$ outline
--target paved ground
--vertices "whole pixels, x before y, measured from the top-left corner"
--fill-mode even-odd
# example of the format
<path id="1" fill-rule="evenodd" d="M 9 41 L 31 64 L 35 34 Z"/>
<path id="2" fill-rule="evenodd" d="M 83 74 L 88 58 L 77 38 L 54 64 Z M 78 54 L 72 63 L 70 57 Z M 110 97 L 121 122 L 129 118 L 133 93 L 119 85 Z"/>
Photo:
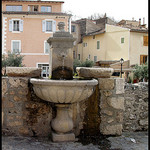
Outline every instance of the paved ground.
<path id="1" fill-rule="evenodd" d="M 96 141 L 91 140 L 91 143 L 87 142 L 87 137 L 85 137 L 81 139 L 80 138 L 78 142 L 70 142 L 54 143 L 49 140 L 45 138 L 40 138 L 42 139 L 30 137 L 26 137 L 18 136 L 20 137 L 14 136 L 2 136 L 2 150 L 148 150 L 148 132 L 124 132 L 122 136 L 110 136 L 100 140 L 99 138 L 92 138 Z"/>

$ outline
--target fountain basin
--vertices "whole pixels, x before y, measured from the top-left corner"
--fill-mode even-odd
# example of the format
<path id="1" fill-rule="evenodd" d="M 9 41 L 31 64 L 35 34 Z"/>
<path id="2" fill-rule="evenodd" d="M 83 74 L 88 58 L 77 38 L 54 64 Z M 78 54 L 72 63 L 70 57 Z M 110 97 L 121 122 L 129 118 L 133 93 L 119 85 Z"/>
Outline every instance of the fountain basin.
<path id="1" fill-rule="evenodd" d="M 42 99 L 49 102 L 58 103 L 73 103 L 78 102 L 84 100 L 89 97 L 93 93 L 94 89 L 94 86 L 98 84 L 98 82 L 96 79 L 88 80 L 59 80 L 39 79 L 31 78 L 30 81 L 33 85 L 33 89 L 36 95 Z"/>

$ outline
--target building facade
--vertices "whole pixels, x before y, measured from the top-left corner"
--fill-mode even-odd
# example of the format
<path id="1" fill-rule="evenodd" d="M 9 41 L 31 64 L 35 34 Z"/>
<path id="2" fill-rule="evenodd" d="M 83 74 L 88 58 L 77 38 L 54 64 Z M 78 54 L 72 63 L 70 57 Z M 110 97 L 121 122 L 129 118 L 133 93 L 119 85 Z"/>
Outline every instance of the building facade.
<path id="1" fill-rule="evenodd" d="M 62 6 L 64 2 L 62 1 L 40 1 L 18 0 L 2 0 L 2 54 L 7 54 L 9 50 L 10 51 L 15 53 L 19 53 L 24 56 L 23 60 L 23 64 L 27 67 L 41 67 L 43 71 L 41 75 L 47 77 L 49 72 L 49 51 L 50 47 L 48 43 L 47 44 L 47 39 L 52 36 L 55 31 L 59 31 L 57 26 L 58 22 L 64 22 L 65 24 L 65 31 L 71 32 L 71 15 L 62 12 Z"/>
<path id="2" fill-rule="evenodd" d="M 130 22 L 128 21 L 130 24 L 119 24 L 112 22 L 106 16 L 106 19 L 102 18 L 102 21 L 96 21 L 96 24 L 99 28 L 99 31 L 98 29 L 94 27 L 95 23 L 93 23 L 93 31 L 87 32 L 82 36 L 82 40 L 79 44 L 78 42 L 77 53 L 77 58 L 82 61 L 84 61 L 87 59 L 91 60 L 95 62 L 100 61 L 117 61 L 121 59 L 122 58 L 126 61 L 130 60 L 130 66 L 132 66 L 136 64 L 140 65 L 144 63 L 148 60 L 148 29 L 144 27 L 146 26 L 141 25 L 137 25 L 138 22 L 136 22 L 136 26 L 133 23 L 132 25 L 130 20 Z M 85 29 L 88 27 L 86 25 Z"/>

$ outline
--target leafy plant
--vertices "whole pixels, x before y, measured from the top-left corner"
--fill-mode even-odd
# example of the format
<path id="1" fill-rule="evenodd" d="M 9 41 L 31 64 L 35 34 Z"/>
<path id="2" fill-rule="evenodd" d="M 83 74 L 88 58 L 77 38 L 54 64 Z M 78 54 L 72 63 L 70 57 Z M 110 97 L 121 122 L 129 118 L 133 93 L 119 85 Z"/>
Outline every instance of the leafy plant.
<path id="1" fill-rule="evenodd" d="M 6 75 L 6 67 L 8 66 L 17 67 L 21 67 L 25 66 L 22 64 L 23 58 L 25 56 L 23 56 L 18 53 L 16 54 L 17 53 L 12 53 L 9 51 L 8 50 L 8 54 L 7 57 L 4 53 L 2 56 L 2 69 L 4 70 L 4 74 L 2 75 Z"/>
<path id="2" fill-rule="evenodd" d="M 87 60 L 83 62 L 79 61 L 81 60 L 75 59 L 73 63 L 74 74 L 75 72 L 76 74 L 76 67 L 92 67 L 94 64 L 94 62 L 90 60 L 87 59 Z"/>
<path id="3" fill-rule="evenodd" d="M 129 75 L 128 82 L 129 83 L 133 83 L 133 82 L 130 76 Z"/>
<path id="4" fill-rule="evenodd" d="M 136 79 L 140 81 L 143 81 L 143 79 L 147 80 L 148 78 L 148 64 L 146 63 L 147 64 L 138 65 L 136 64 L 134 68 L 136 70 L 133 71 L 134 75 L 134 79 Z"/>
<path id="5" fill-rule="evenodd" d="M 82 67 L 92 67 L 94 64 L 94 62 L 90 60 L 86 59 L 86 61 L 82 63 Z"/>

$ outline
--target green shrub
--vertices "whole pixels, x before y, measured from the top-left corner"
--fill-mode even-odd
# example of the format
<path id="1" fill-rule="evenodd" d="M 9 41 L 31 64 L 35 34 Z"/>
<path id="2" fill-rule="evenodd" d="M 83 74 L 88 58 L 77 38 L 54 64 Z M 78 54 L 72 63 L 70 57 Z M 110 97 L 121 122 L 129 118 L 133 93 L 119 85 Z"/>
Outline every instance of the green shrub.
<path id="1" fill-rule="evenodd" d="M 147 64 L 138 65 L 136 64 L 134 68 L 136 70 L 133 71 L 134 75 L 134 79 L 136 79 L 140 81 L 143 81 L 143 79 L 147 80 L 149 78 L 148 75 L 148 64 L 146 63 Z"/>
<path id="2" fill-rule="evenodd" d="M 83 62 L 79 61 L 81 60 L 75 59 L 73 63 L 74 74 L 75 72 L 76 74 L 76 67 L 92 67 L 94 64 L 94 62 L 90 60 L 87 60 Z"/>
<path id="3" fill-rule="evenodd" d="M 94 64 L 94 62 L 90 60 L 86 59 L 86 61 L 82 63 L 82 67 L 92 67 Z"/>
<path id="4" fill-rule="evenodd" d="M 21 67 L 25 66 L 22 64 L 23 58 L 25 56 L 21 56 L 18 52 L 18 54 L 12 53 L 9 51 L 8 50 L 8 54 L 7 57 L 4 53 L 2 56 L 2 67 L 4 70 L 4 74 L 2 75 L 6 75 L 6 71 L 5 73 L 6 69 L 7 66 L 17 67 Z"/>

